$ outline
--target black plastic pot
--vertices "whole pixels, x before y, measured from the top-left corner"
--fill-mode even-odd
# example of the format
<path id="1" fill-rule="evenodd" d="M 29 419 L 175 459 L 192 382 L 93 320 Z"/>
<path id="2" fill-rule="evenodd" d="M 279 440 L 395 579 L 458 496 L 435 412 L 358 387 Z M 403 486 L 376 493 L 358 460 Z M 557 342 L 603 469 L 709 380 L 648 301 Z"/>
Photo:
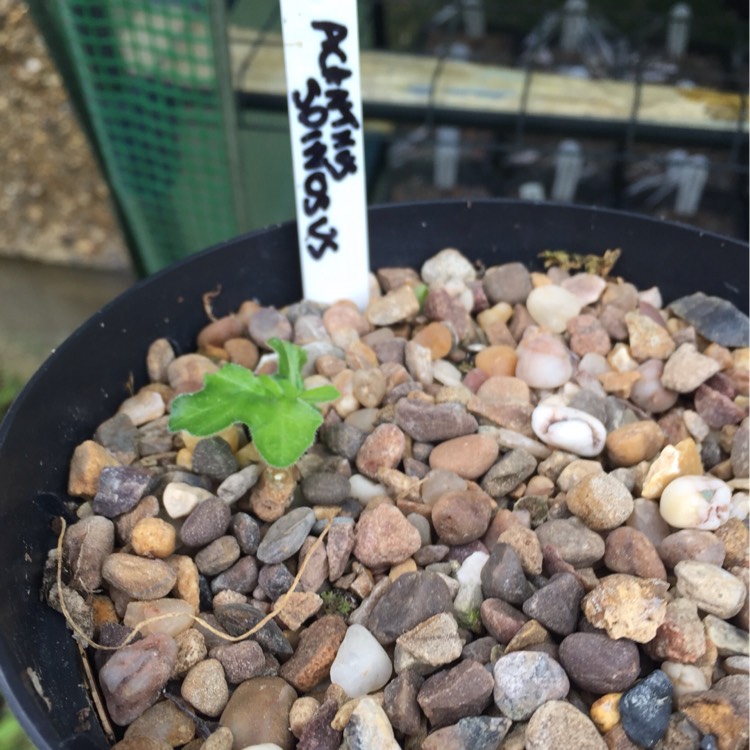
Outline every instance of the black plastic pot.
<path id="1" fill-rule="evenodd" d="M 131 375 L 137 388 L 146 381 L 145 354 L 152 339 L 166 335 L 181 352 L 191 351 L 197 330 L 206 322 L 201 295 L 220 286 L 221 294 L 213 301 L 216 314 L 230 313 L 245 299 L 257 298 L 265 304 L 280 305 L 298 300 L 301 295 L 294 224 L 286 224 L 232 240 L 194 256 L 134 286 L 80 327 L 40 368 L 15 403 L 0 427 L 0 568 L 6 572 L 3 599 L 0 609 L 0 690 L 39 750 L 104 748 L 108 747 L 85 688 L 77 648 L 61 617 L 40 600 L 41 570 L 48 550 L 56 544 L 50 520 L 63 512 L 70 458 L 76 445 L 90 437 L 98 424 L 113 414 L 126 395 Z M 419 265 L 438 250 L 451 246 L 489 265 L 515 260 L 540 268 L 537 255 L 543 248 L 596 253 L 619 246 L 623 252 L 615 271 L 642 288 L 659 284 L 666 302 L 697 290 L 727 298 L 746 311 L 748 304 L 748 247 L 741 243 L 682 226 L 617 212 L 566 206 L 496 201 L 396 205 L 371 209 L 370 216 L 372 266 Z"/>

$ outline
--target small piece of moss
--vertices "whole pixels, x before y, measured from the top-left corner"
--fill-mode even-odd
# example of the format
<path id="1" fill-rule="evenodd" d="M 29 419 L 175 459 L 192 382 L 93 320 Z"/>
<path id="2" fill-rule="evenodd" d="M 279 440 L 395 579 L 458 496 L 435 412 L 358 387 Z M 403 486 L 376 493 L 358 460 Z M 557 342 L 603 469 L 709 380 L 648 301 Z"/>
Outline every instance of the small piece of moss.
<path id="1" fill-rule="evenodd" d="M 545 269 L 556 266 L 566 270 L 583 270 L 589 273 L 601 276 L 605 278 L 609 275 L 621 254 L 621 249 L 604 250 L 603 255 L 570 253 L 564 250 L 544 250 L 538 256 L 543 259 Z"/>
<path id="2" fill-rule="evenodd" d="M 326 614 L 337 614 L 346 617 L 355 609 L 356 605 L 351 594 L 339 589 L 334 589 L 320 593 L 324 603 L 323 606 Z"/>

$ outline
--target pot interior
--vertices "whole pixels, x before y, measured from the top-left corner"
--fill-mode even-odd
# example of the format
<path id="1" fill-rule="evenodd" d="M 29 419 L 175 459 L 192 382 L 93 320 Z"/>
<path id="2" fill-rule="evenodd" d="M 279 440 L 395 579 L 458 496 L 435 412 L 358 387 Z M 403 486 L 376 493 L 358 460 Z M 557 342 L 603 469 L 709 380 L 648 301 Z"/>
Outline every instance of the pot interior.
<path id="1" fill-rule="evenodd" d="M 191 257 L 133 287 L 86 322 L 43 364 L 14 404 L 0 428 L 0 562 L 6 573 L 5 601 L 0 611 L 0 689 L 38 749 L 108 747 L 88 697 L 76 645 L 60 616 L 43 604 L 39 593 L 44 560 L 56 541 L 50 520 L 63 513 L 69 461 L 75 446 L 91 436 L 98 424 L 112 415 L 127 394 L 130 380 L 136 389 L 146 381 L 145 354 L 153 339 L 167 336 L 180 354 L 192 350 L 196 333 L 206 323 L 202 295 L 220 289 L 212 304 L 217 315 L 227 314 L 249 297 L 277 307 L 301 297 L 295 226 L 290 223 L 240 237 Z M 516 260 L 541 269 L 538 253 L 546 248 L 598 254 L 609 248 L 623 249 L 614 273 L 643 288 L 659 285 L 665 302 L 698 290 L 723 297 L 748 311 L 748 247 L 742 243 L 687 227 L 624 213 L 564 205 L 519 203 L 512 201 L 475 201 L 384 206 L 370 210 L 371 267 L 419 265 L 444 247 L 453 247 L 488 266 Z"/>

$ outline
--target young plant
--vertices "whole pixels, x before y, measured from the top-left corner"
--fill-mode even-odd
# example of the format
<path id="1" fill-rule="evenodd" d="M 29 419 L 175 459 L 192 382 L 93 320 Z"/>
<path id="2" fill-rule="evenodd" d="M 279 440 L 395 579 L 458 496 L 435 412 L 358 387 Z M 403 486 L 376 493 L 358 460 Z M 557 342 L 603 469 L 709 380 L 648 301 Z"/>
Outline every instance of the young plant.
<path id="1" fill-rule="evenodd" d="M 232 363 L 226 364 L 217 372 L 206 376 L 203 388 L 199 391 L 178 396 L 173 400 L 169 426 L 170 431 L 183 430 L 195 436 L 209 436 L 237 422 L 245 424 L 249 429 L 255 446 L 265 462 L 273 467 L 286 467 L 296 462 L 312 443 L 316 432 L 323 420 L 320 411 L 313 405 L 334 400 L 341 394 L 331 385 L 305 390 L 301 372 L 307 358 L 305 351 L 300 347 L 273 337 L 268 343 L 278 354 L 277 374 L 271 375 L 257 375 L 246 368 Z"/>

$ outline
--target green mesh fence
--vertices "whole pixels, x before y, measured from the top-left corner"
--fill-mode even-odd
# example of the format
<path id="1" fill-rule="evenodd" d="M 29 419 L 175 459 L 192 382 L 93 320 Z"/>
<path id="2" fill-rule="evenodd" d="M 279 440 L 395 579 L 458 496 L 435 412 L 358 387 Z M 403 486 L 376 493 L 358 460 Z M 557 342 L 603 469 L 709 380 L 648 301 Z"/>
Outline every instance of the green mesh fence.
<path id="1" fill-rule="evenodd" d="M 228 66 L 224 0 L 30 0 L 30 4 L 101 159 L 137 265 L 148 274 L 190 253 L 233 236 L 244 229 L 235 106 Z"/>

